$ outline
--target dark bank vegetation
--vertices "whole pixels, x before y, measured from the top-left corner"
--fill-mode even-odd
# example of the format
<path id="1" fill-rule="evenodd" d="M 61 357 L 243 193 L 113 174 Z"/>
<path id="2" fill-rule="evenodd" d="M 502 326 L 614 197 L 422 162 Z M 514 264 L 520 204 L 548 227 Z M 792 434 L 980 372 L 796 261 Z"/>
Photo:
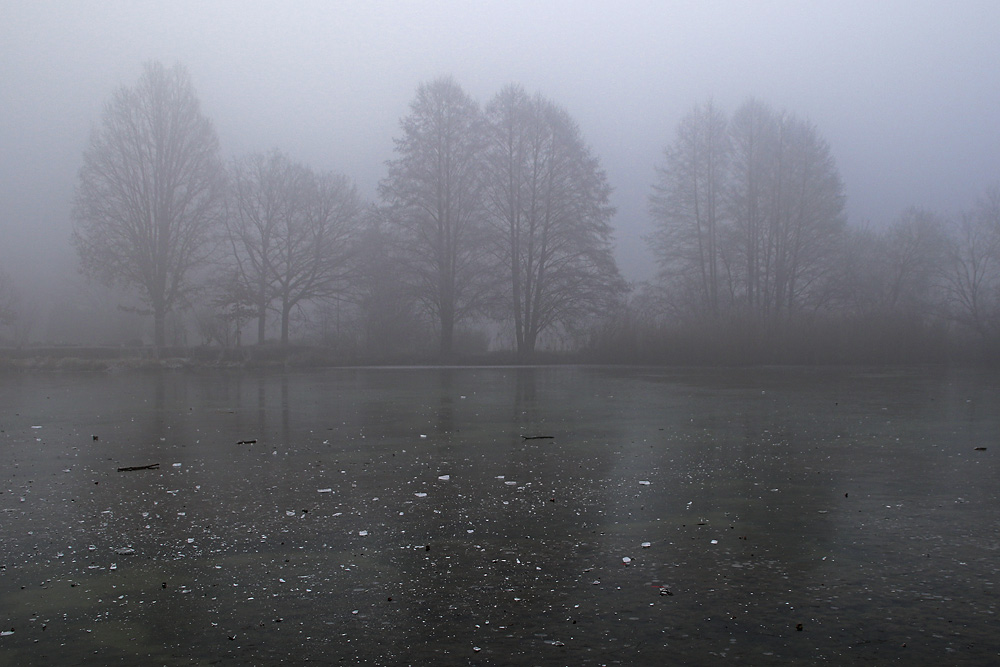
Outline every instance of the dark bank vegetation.
<path id="1" fill-rule="evenodd" d="M 1000 356 L 1000 189 L 993 189 L 955 215 L 910 208 L 893 220 L 857 226 L 844 218 L 845 190 L 830 148 L 815 124 L 752 98 L 730 114 L 710 102 L 694 106 L 678 125 L 653 172 L 648 206 L 654 230 L 646 240 L 660 267 L 652 281 L 629 285 L 622 278 L 613 255 L 611 184 L 568 111 L 545 97 L 509 84 L 482 107 L 448 76 L 420 85 L 405 116 L 375 202 L 363 202 L 347 175 L 317 172 L 276 148 L 226 160 L 184 68 L 148 63 L 136 84 L 113 92 L 85 153 L 76 195 L 74 239 L 83 273 L 105 289 L 80 286 L 77 296 L 54 306 L 46 322 L 0 278 L 0 319 L 7 367 L 30 368 L 375 364 L 577 362 L 691 364 L 794 364 L 996 362 Z"/>

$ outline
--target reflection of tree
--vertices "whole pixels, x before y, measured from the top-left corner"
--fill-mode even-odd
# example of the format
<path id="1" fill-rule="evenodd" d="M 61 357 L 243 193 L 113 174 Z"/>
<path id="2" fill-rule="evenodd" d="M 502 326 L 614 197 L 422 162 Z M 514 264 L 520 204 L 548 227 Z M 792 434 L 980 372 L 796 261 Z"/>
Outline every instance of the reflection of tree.
<path id="1" fill-rule="evenodd" d="M 537 369 L 528 367 L 519 367 L 514 369 L 515 377 L 513 412 L 513 423 L 523 427 L 533 425 L 535 421 L 536 389 Z"/>
<path id="2" fill-rule="evenodd" d="M 282 374 L 280 382 L 281 400 L 282 428 L 282 441 L 285 446 L 291 445 L 290 436 L 291 427 L 290 420 L 290 407 L 289 384 L 289 379 L 287 374 Z"/>
<path id="3" fill-rule="evenodd" d="M 454 397 L 453 381 L 454 379 L 454 370 L 450 368 L 442 368 L 438 370 L 439 390 L 439 403 L 437 413 L 437 423 L 436 427 L 439 434 L 447 434 L 451 433 L 455 430 Z"/>
<path id="4" fill-rule="evenodd" d="M 262 451 L 271 444 L 289 444 L 292 427 L 291 412 L 292 394 L 287 374 L 282 374 L 277 378 L 264 370 L 259 370 L 249 378 L 240 374 L 235 382 L 236 389 L 237 427 L 231 438 L 234 442 L 246 439 L 257 439 Z M 270 433 L 269 429 L 276 425 L 273 420 L 279 418 L 275 411 L 280 409 L 280 433 Z M 244 397 L 244 384 L 250 384 L 251 395 Z"/>

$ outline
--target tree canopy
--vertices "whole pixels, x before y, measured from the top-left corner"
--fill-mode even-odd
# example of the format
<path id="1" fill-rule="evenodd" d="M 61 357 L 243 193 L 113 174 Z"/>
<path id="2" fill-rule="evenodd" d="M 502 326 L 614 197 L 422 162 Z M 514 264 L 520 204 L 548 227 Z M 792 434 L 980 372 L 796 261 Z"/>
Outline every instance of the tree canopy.
<path id="1" fill-rule="evenodd" d="M 188 72 L 181 64 L 168 69 L 158 62 L 147 63 L 136 85 L 118 88 L 104 108 L 101 124 L 94 130 L 84 154 L 74 206 L 75 227 L 72 235 L 85 273 L 109 284 L 118 283 L 136 290 L 154 315 L 154 336 L 157 347 L 165 345 L 164 323 L 166 314 L 186 301 L 194 287 L 192 272 L 210 258 L 213 246 L 213 226 L 218 222 L 224 198 L 223 169 L 218 156 L 219 144 L 212 123 L 203 116 Z"/>

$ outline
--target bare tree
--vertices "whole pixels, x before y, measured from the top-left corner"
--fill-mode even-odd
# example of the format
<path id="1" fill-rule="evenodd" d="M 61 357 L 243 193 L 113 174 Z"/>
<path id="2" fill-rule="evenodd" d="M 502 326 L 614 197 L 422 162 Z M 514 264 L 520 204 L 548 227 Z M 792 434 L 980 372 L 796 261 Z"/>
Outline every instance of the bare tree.
<path id="1" fill-rule="evenodd" d="M 257 324 L 257 341 L 259 345 L 265 342 L 267 312 L 275 296 L 274 279 L 272 268 L 273 256 L 277 253 L 279 228 L 296 215 L 301 203 L 297 198 L 304 186 L 297 181 L 304 177 L 304 171 L 276 149 L 268 154 L 254 154 L 234 161 L 231 168 L 229 212 L 225 219 L 227 234 L 237 275 L 243 286 L 241 293 L 248 294 L 253 303 Z"/>
<path id="2" fill-rule="evenodd" d="M 487 296 L 483 268 L 486 255 L 481 188 L 481 157 L 484 146 L 481 117 L 477 104 L 448 76 L 420 85 L 407 117 L 401 120 L 402 136 L 394 141 L 396 158 L 388 162 L 388 174 L 379 186 L 380 196 L 388 206 L 388 220 L 400 230 L 405 252 L 403 256 L 409 286 L 439 327 L 441 355 L 451 354 L 456 323 L 478 314 Z"/>
<path id="3" fill-rule="evenodd" d="M 733 150 L 728 193 L 732 232 L 727 265 L 733 268 L 732 292 L 737 300 L 745 303 L 751 313 L 764 318 L 776 318 L 803 308 L 821 306 L 830 292 L 824 281 L 832 278 L 834 250 L 845 227 L 843 185 L 828 145 L 813 125 L 784 112 L 777 112 L 754 99 L 737 109 L 730 124 L 730 134 Z"/>
<path id="4" fill-rule="evenodd" d="M 608 202 L 611 189 L 598 162 L 583 141 L 577 126 L 564 110 L 539 95 L 530 98 L 520 86 L 512 85 L 502 90 L 487 107 L 489 146 L 486 157 L 486 199 L 494 232 L 495 243 L 507 281 L 504 303 L 505 317 L 512 317 L 518 353 L 533 353 L 540 334 L 558 324 L 567 328 L 593 314 L 606 312 L 615 298 L 626 290 L 613 258 L 610 221 L 614 210 Z"/>
<path id="5" fill-rule="evenodd" d="M 94 130 L 84 154 L 75 201 L 73 238 L 85 273 L 109 285 L 118 283 L 135 289 L 154 316 L 154 341 L 159 348 L 165 344 L 166 314 L 184 303 L 192 289 L 193 270 L 208 259 L 212 250 L 212 228 L 218 219 L 224 195 L 223 171 L 218 156 L 219 145 L 213 126 L 202 114 L 188 72 L 180 64 L 168 69 L 158 62 L 147 63 L 136 85 L 117 89 L 105 107 L 100 127 Z"/>
<path id="6" fill-rule="evenodd" d="M 389 356 L 403 351 L 416 352 L 430 342 L 431 338 L 425 318 L 420 317 L 414 292 L 405 288 L 404 256 L 406 247 L 399 237 L 399 229 L 388 222 L 383 209 L 372 207 L 368 213 L 363 231 L 359 236 L 357 266 L 353 294 L 359 313 L 360 334 L 367 354 L 379 356 Z"/>
<path id="7" fill-rule="evenodd" d="M 22 301 L 10 277 L 6 272 L 0 271 L 0 327 L 12 326 L 17 322 Z"/>
<path id="8" fill-rule="evenodd" d="M 232 167 L 231 204 L 226 226 L 237 274 L 256 309 L 258 344 L 265 341 L 267 311 L 276 300 L 281 323 L 281 342 L 287 345 L 291 314 L 296 307 L 312 300 L 333 298 L 347 290 L 353 241 L 358 226 L 361 207 L 355 189 L 344 176 L 329 174 L 318 175 L 309 168 L 291 161 L 278 150 L 265 155 L 255 154 L 236 161 Z"/>
<path id="9" fill-rule="evenodd" d="M 947 251 L 947 241 L 943 221 L 929 211 L 912 207 L 907 209 L 886 229 L 877 231 L 869 228 L 852 229 L 845 237 L 839 292 L 848 313 L 865 317 L 921 319 L 932 313 L 938 304 Z"/>
<path id="10" fill-rule="evenodd" d="M 719 314 L 724 305 L 760 320 L 774 321 L 799 310 L 820 308 L 832 302 L 837 274 L 835 264 L 845 228 L 843 186 L 829 148 L 813 125 L 751 98 L 728 120 L 710 104 L 697 107 L 680 122 L 674 143 L 667 148 L 651 198 L 651 212 L 659 227 L 648 241 L 660 264 L 662 281 L 674 312 Z"/>
<path id="11" fill-rule="evenodd" d="M 361 205 L 355 189 L 345 176 L 330 173 L 318 175 L 306 169 L 301 179 L 296 179 L 300 187 L 295 198 L 298 203 L 295 214 L 284 219 L 277 229 L 275 251 L 267 260 L 267 267 L 272 278 L 281 317 L 281 343 L 288 344 L 290 317 L 293 309 L 310 300 L 339 298 L 347 295 L 352 271 L 353 246 L 360 220 Z"/>
<path id="12" fill-rule="evenodd" d="M 886 279 L 882 287 L 881 310 L 886 311 L 907 310 L 918 313 L 928 313 L 932 308 L 935 288 L 939 284 L 946 255 L 947 243 L 943 221 L 931 212 L 911 207 L 904 211 L 896 221 L 884 233 L 884 251 L 878 261 L 882 267 Z"/>
<path id="13" fill-rule="evenodd" d="M 717 315 L 725 295 L 723 287 L 722 237 L 725 224 L 725 206 L 724 199 L 730 150 L 726 116 L 710 102 L 696 107 L 683 118 L 678 126 L 675 141 L 664 150 L 664 163 L 657 168 L 657 178 L 650 200 L 650 211 L 658 227 L 648 241 L 660 264 L 660 279 L 677 285 L 690 285 L 690 289 L 677 290 L 684 294 L 690 292 L 689 308 Z"/>
<path id="14" fill-rule="evenodd" d="M 972 211 L 963 214 L 949 246 L 945 287 L 952 318 L 971 329 L 984 339 L 1000 333 L 1000 187 L 993 187 L 978 201 Z"/>

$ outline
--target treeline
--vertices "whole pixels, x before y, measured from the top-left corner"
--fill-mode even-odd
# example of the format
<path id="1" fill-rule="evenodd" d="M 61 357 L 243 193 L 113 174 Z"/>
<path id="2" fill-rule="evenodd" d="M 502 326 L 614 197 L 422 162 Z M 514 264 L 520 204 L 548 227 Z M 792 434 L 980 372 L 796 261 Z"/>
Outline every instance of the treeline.
<path id="1" fill-rule="evenodd" d="M 751 99 L 729 116 L 711 103 L 696 106 L 680 121 L 673 142 L 665 149 L 649 204 L 656 227 L 648 241 L 660 265 L 657 280 L 636 290 L 628 302 L 594 334 L 591 348 L 605 360 L 716 363 L 934 362 L 957 358 L 1000 359 L 1000 190 L 993 188 L 954 220 L 911 207 L 885 228 L 849 227 L 844 219 L 844 189 L 829 148 L 813 124 Z"/>
<path id="2" fill-rule="evenodd" d="M 433 346 L 441 357 L 449 357 L 457 347 L 484 350 L 493 343 L 483 329 L 493 328 L 521 354 L 532 354 L 543 340 L 571 336 L 623 298 L 627 288 L 613 259 L 608 180 L 567 111 L 517 85 L 506 86 L 483 109 L 449 77 L 420 85 L 405 118 L 375 204 L 362 203 L 347 176 L 317 172 L 277 150 L 245 156 L 223 165 L 211 123 L 202 116 L 186 70 L 149 63 L 136 85 L 114 93 L 84 155 L 76 201 L 74 239 L 85 273 L 107 284 L 131 286 L 154 321 L 154 345 L 167 346 L 170 314 L 194 309 L 202 339 L 225 345 L 266 342 L 277 320 L 281 345 L 292 340 L 293 317 L 308 318 L 322 342 L 369 355 L 418 354 Z"/>
<path id="3" fill-rule="evenodd" d="M 148 63 L 136 83 L 113 93 L 85 152 L 75 200 L 73 238 L 85 275 L 134 295 L 131 311 L 152 318 L 154 346 L 202 343 L 228 348 L 270 342 L 317 344 L 344 358 L 404 360 L 509 349 L 522 359 L 541 350 L 570 352 L 600 361 L 684 363 L 816 363 L 936 361 L 959 357 L 996 357 L 1000 338 L 1000 191 L 992 190 L 955 220 L 913 208 L 885 228 L 851 227 L 844 217 L 844 187 L 829 147 L 814 124 L 751 99 L 730 115 L 710 103 L 695 106 L 682 120 L 657 169 L 648 207 L 655 229 L 647 240 L 660 268 L 654 281 L 627 286 L 613 257 L 609 182 L 570 115 L 560 106 L 515 84 L 505 87 L 482 107 L 449 77 L 421 84 L 403 120 L 375 202 L 364 202 L 346 175 L 319 172 L 276 149 L 224 161 L 212 123 L 202 115 L 186 69 Z M 6 295 L 0 280 L 0 323 L 16 321 Z"/>

